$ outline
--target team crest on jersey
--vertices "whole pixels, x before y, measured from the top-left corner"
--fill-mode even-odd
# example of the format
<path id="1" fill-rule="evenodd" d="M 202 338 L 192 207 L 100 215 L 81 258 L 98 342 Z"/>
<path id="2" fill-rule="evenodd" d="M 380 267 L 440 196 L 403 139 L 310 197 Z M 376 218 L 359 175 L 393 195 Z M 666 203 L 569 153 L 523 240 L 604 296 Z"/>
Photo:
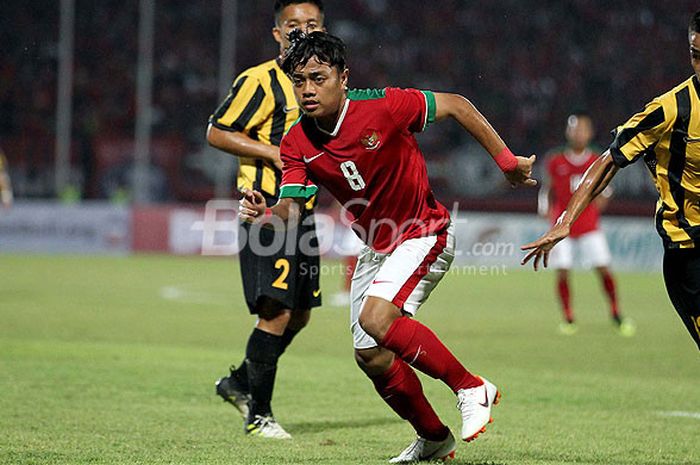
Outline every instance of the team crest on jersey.
<path id="1" fill-rule="evenodd" d="M 379 131 L 372 129 L 366 129 L 362 134 L 360 140 L 360 144 L 365 147 L 366 150 L 376 150 L 381 144 L 381 140 Z"/>

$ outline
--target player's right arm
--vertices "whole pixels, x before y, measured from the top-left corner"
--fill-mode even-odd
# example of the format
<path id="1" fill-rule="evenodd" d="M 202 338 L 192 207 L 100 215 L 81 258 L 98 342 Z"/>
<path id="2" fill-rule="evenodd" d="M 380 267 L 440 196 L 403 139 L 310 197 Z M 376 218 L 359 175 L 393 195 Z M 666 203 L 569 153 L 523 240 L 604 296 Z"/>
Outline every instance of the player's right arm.
<path id="1" fill-rule="evenodd" d="M 265 98 L 271 98 L 265 94 L 263 86 L 255 77 L 243 74 L 235 81 L 227 97 L 210 117 L 207 129 L 207 141 L 210 145 L 230 154 L 238 156 L 264 160 L 279 169 L 282 168 L 278 147 L 255 140 L 249 136 L 252 130 L 260 126 L 270 116 L 259 110 Z"/>
<path id="2" fill-rule="evenodd" d="M 605 190 L 617 171 L 639 159 L 647 150 L 656 145 L 663 135 L 672 128 L 677 115 L 674 98 L 668 93 L 648 104 L 643 111 L 634 115 L 623 125 L 616 129 L 615 138 L 607 151 L 591 165 L 568 203 L 567 208 L 550 230 L 537 240 L 521 247 L 522 250 L 530 250 L 520 264 L 525 264 L 534 257 L 533 267 L 537 271 L 540 259 L 547 268 L 549 252 L 557 243 L 569 235 L 571 225 L 591 202 Z"/>
<path id="3" fill-rule="evenodd" d="M 281 170 L 282 166 L 279 154 L 279 148 L 273 145 L 266 144 L 252 139 L 246 133 L 235 131 L 226 131 L 213 126 L 210 123 L 207 129 L 207 142 L 212 146 L 218 149 L 233 155 L 264 160 Z"/>
<path id="4" fill-rule="evenodd" d="M 543 265 L 547 267 L 550 250 L 560 241 L 569 235 L 571 225 L 592 201 L 597 196 L 608 186 L 618 169 L 609 150 L 604 155 L 594 162 L 586 172 L 578 187 L 569 202 L 567 208 L 557 220 L 550 230 L 537 240 L 531 243 L 522 246 L 521 250 L 531 250 L 523 259 L 521 264 L 525 264 L 534 257 L 534 270 L 538 269 L 540 260 L 543 260 Z"/>

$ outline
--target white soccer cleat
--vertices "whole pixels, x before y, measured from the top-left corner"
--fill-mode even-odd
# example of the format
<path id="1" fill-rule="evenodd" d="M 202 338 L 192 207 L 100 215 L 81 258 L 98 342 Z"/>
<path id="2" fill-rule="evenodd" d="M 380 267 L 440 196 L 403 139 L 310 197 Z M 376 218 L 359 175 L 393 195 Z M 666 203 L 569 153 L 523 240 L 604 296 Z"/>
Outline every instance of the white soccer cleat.
<path id="1" fill-rule="evenodd" d="M 462 418 L 462 429 L 461 434 L 462 440 L 469 442 L 485 431 L 487 424 L 493 421 L 491 414 L 492 406 L 498 403 L 500 399 L 500 393 L 494 385 L 484 378 L 479 378 L 483 381 L 483 385 L 472 388 L 459 390 L 457 394 L 458 398 L 457 408 L 460 410 Z"/>
<path id="2" fill-rule="evenodd" d="M 448 435 L 446 439 L 442 441 L 431 441 L 421 437 L 420 436 L 414 441 L 400 454 L 389 461 L 391 463 L 411 463 L 421 461 L 441 460 L 445 461 L 453 459 L 455 455 L 456 446 L 456 442 L 452 433 L 448 431 Z"/>
<path id="3" fill-rule="evenodd" d="M 283 429 L 279 423 L 271 416 L 264 416 L 256 415 L 254 421 L 246 425 L 245 431 L 248 435 L 274 439 L 290 439 L 293 437 Z"/>

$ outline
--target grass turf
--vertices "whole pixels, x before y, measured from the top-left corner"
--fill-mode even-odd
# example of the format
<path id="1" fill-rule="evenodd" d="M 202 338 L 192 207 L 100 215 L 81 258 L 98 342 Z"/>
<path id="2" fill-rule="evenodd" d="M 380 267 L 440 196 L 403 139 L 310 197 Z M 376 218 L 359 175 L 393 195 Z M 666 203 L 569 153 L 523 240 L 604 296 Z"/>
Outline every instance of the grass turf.
<path id="1" fill-rule="evenodd" d="M 275 414 L 295 440 L 279 442 L 245 437 L 239 417 L 214 394 L 213 380 L 226 373 L 227 364 L 240 362 L 253 321 L 243 306 L 237 264 L 227 259 L 142 256 L 126 257 L 1 256 L 0 316 L 0 464 L 384 464 L 413 440 L 413 431 L 384 405 L 353 362 L 347 309 L 326 306 L 315 311 L 310 325 L 294 342 L 280 363 L 274 401 Z M 486 465 L 537 464 L 699 464 L 697 437 L 700 426 L 698 353 L 667 299 L 659 274 L 620 274 L 618 280 L 623 310 L 637 322 L 638 334 L 628 340 L 617 335 L 608 320 L 606 305 L 593 275 L 579 272 L 573 276 L 573 296 L 580 327 L 577 334 L 568 338 L 555 332 L 559 321 L 551 274 L 509 269 L 503 276 L 449 275 L 419 312 L 419 318 L 434 329 L 469 369 L 486 376 L 503 390 L 504 398 L 494 412 L 495 421 L 475 443 L 460 444 L 454 464 Z M 456 432 L 460 431 L 454 396 L 439 382 L 422 376 L 426 393 L 445 422 Z M 325 297 L 336 290 L 341 280 L 333 275 L 322 277 Z"/>

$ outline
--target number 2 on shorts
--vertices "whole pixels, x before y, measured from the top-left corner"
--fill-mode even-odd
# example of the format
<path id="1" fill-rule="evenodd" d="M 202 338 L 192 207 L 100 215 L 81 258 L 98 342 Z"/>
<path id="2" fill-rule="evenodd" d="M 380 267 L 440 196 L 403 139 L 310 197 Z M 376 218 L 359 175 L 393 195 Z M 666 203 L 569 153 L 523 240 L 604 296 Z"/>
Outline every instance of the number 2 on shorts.
<path id="1" fill-rule="evenodd" d="M 284 258 L 279 258 L 275 263 L 274 267 L 279 270 L 280 269 L 282 270 L 279 276 L 273 281 L 272 286 L 283 290 L 288 290 L 288 283 L 286 282 L 290 269 L 290 265 L 288 260 Z"/>

